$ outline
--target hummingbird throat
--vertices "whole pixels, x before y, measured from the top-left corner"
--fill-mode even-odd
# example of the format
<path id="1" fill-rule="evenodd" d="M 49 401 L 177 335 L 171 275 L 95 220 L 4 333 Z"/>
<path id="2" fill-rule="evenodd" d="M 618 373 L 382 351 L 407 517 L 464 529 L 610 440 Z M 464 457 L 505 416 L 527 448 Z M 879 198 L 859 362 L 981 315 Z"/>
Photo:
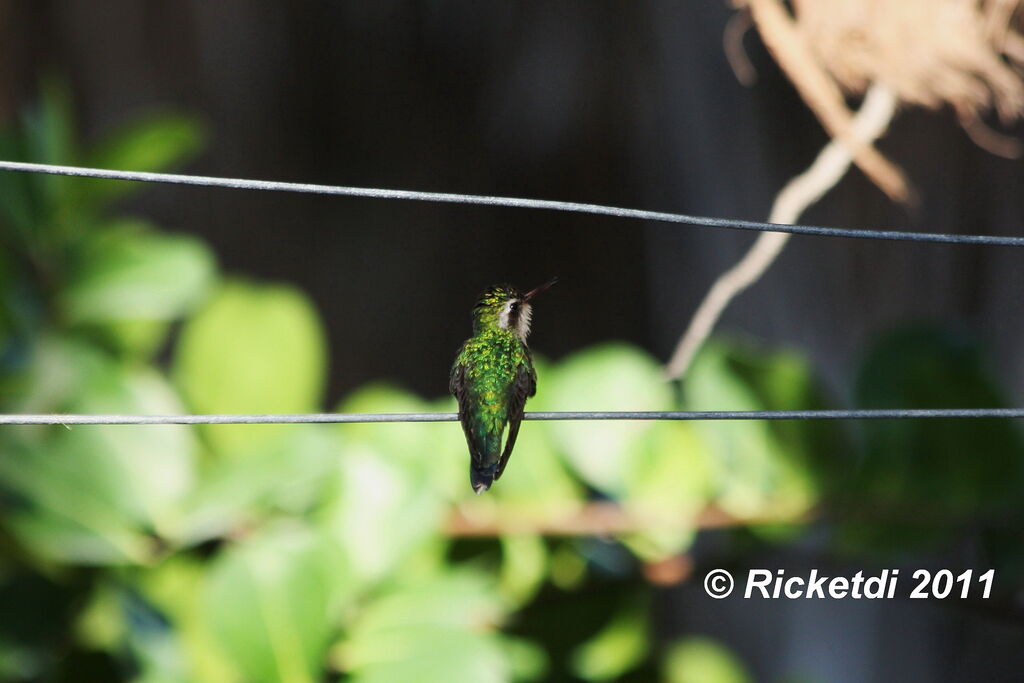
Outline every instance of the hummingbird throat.
<path id="1" fill-rule="evenodd" d="M 512 329 L 524 344 L 530 331 L 530 327 L 532 315 L 532 307 L 529 303 L 520 301 L 519 299 L 510 299 L 504 306 L 499 314 L 498 321 L 500 328 L 504 330 Z"/>

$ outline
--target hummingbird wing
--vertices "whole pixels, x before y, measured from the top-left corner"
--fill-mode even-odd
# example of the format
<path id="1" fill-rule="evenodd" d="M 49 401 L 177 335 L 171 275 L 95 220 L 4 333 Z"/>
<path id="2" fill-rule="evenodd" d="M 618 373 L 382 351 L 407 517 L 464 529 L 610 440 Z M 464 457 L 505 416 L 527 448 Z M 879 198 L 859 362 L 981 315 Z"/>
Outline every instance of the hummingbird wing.
<path id="1" fill-rule="evenodd" d="M 496 472 L 494 479 L 499 479 L 506 466 L 517 438 L 524 411 L 527 398 L 534 396 L 536 392 L 536 375 L 531 363 L 527 362 L 519 365 L 516 377 L 510 391 L 508 430 L 506 442 Z"/>
<path id="2" fill-rule="evenodd" d="M 450 375 L 449 390 L 457 399 L 461 407 L 462 400 L 465 394 L 464 382 L 465 376 L 465 364 L 457 362 L 453 366 Z"/>
<path id="3" fill-rule="evenodd" d="M 469 389 L 466 380 L 466 367 L 464 363 L 456 362 L 452 368 L 449 386 L 450 393 L 454 395 L 459 407 L 458 417 L 466 437 L 473 463 L 479 467 L 483 467 L 486 452 L 485 445 L 480 438 L 481 431 L 476 421 Z"/>

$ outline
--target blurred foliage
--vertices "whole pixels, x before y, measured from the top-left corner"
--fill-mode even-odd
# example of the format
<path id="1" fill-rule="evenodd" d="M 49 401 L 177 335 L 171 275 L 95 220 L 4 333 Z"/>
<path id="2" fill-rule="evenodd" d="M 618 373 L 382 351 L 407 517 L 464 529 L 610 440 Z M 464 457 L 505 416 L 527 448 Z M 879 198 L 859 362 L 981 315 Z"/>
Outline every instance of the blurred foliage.
<path id="1" fill-rule="evenodd" d="M 641 580 L 640 566 L 687 553 L 708 507 L 744 520 L 787 522 L 753 527 L 758 542 L 777 542 L 800 530 L 798 520 L 819 510 L 861 512 L 840 522 L 840 547 L 878 553 L 914 540 L 941 543 L 953 520 L 1015 508 L 1024 480 L 1020 436 L 1009 422 L 879 422 L 847 430 L 827 422 L 528 422 L 504 478 L 484 497 L 471 494 L 463 436 L 457 424 L 21 427 L 0 431 L 0 678 L 5 680 L 246 681 L 319 681 L 330 675 L 356 681 L 641 680 L 735 682 L 750 680 L 740 663 L 718 643 L 694 636 L 663 647 L 652 631 L 653 590 Z M 322 410 L 327 341 L 308 297 L 293 288 L 224 277 L 204 243 L 116 213 L 135 184 L 2 172 L 0 195 L 0 411 L 43 413 L 304 412 Z M 793 409 L 826 405 L 805 359 L 718 340 L 700 353 L 680 397 L 662 380 L 658 362 L 644 351 L 621 344 L 596 345 L 555 363 L 537 358 L 541 392 L 529 403 L 532 410 Z M 155 171 L 183 162 L 201 147 L 202 131 L 190 118 L 164 113 L 139 118 L 89 149 L 78 146 L 66 93 L 58 83 L 44 86 L 41 105 L 0 138 L 0 157 L 40 162 L 80 163 Z M 1003 405 L 976 349 L 938 330 L 920 330 L 887 340 L 872 353 L 862 371 L 857 397 L 863 407 Z M 335 408 L 346 413 L 454 410 L 451 398 L 427 401 L 393 385 L 375 384 L 358 389 Z M 617 541 L 550 537 L 547 525 L 585 515 L 594 500 L 610 502 L 636 525 Z M 461 540 L 447 526 L 453 512 L 482 523 L 514 520 L 513 529 L 497 538 Z M 985 538 L 1009 565 L 1024 566 L 1014 541 L 994 534 Z M 925 508 L 941 521 L 924 521 L 899 517 Z"/>
<path id="2" fill-rule="evenodd" d="M 743 667 L 729 651 L 711 639 L 699 637 L 690 637 L 673 644 L 668 651 L 663 664 L 663 679 L 665 683 L 745 683 L 752 680 Z"/>
<path id="3" fill-rule="evenodd" d="M 1024 442 L 1013 420 L 923 420 L 879 421 L 863 425 L 863 458 L 846 491 L 855 507 L 890 519 L 886 528 L 853 515 L 845 527 L 845 540 L 852 549 L 868 548 L 877 551 L 904 551 L 931 545 L 949 537 L 949 530 L 972 520 L 1012 524 L 1020 518 L 1024 478 Z M 896 408 L 1006 407 L 1007 403 L 977 346 L 964 336 L 941 328 L 917 327 L 900 331 L 883 340 L 869 354 L 858 378 L 856 393 L 860 408 Z"/>

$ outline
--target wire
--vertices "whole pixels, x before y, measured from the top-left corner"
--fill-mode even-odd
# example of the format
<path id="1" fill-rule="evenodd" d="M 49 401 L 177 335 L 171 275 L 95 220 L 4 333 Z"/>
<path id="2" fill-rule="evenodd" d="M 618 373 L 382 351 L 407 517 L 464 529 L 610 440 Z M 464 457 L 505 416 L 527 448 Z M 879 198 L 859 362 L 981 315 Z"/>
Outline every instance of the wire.
<path id="1" fill-rule="evenodd" d="M 905 232 L 891 230 L 849 229 L 802 225 L 781 224 L 670 213 L 574 202 L 524 198 L 314 184 L 175 174 L 115 170 L 9 161 L 0 161 L 0 170 L 118 180 L 178 184 L 249 190 L 272 191 L 477 205 L 548 210 L 727 229 L 863 239 L 878 239 L 916 242 L 1024 247 L 1024 237 Z"/>
<path id="2" fill-rule="evenodd" d="M 1024 246 L 1024 237 L 922 233 L 887 230 L 849 229 L 769 223 L 678 214 L 574 202 L 509 197 L 372 188 L 104 169 L 0 160 L 0 170 L 118 180 L 271 191 L 550 210 L 729 229 L 865 239 L 879 239 L 917 242 L 1001 246 Z M 1024 418 L 1024 409 L 887 409 L 879 410 L 707 411 L 630 411 L 532 412 L 523 417 L 527 420 L 826 420 L 972 418 Z M 348 413 L 233 415 L 150 415 L 22 414 L 0 415 L 0 425 L 142 425 L 209 424 L 389 423 L 434 422 L 457 421 L 457 413 Z"/>
<path id="3" fill-rule="evenodd" d="M 601 411 L 529 412 L 523 417 L 527 420 L 558 421 L 593 420 L 687 420 L 810 420 L 917 419 L 1024 418 L 1024 409 L 1004 408 L 1000 409 L 868 409 L 834 410 L 690 411 Z M 14 414 L 0 415 L 0 425 L 159 425 L 182 424 L 274 424 L 451 422 L 457 420 L 457 414 L 449 412 L 429 412 L 425 413 L 349 413 L 162 415 Z"/>

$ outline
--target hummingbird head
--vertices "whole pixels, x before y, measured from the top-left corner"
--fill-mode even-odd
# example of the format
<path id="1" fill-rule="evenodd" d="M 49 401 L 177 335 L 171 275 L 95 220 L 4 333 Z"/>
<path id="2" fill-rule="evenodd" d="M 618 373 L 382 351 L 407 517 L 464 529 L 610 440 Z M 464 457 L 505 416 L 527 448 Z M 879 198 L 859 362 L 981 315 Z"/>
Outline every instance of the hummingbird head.
<path id="1" fill-rule="evenodd" d="M 531 300 L 538 294 L 548 289 L 557 282 L 557 278 L 553 278 L 544 284 L 524 293 L 508 285 L 500 285 L 489 288 L 480 295 L 473 313 L 475 333 L 494 328 L 513 331 L 524 343 L 529 333 L 532 313 Z"/>

